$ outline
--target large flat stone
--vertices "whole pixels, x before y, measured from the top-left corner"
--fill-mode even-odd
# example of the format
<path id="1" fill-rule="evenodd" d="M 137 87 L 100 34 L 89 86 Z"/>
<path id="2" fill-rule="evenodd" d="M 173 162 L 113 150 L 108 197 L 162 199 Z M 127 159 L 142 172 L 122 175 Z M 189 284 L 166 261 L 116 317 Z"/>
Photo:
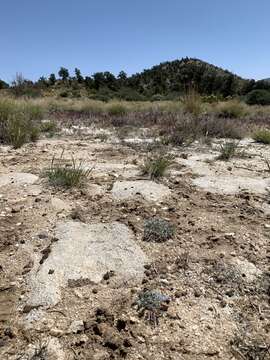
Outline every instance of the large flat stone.
<path id="1" fill-rule="evenodd" d="M 39 261 L 30 275 L 29 283 L 30 289 L 29 305 L 37 306 L 40 305 L 48 306 L 57 304 L 61 298 L 61 288 L 65 287 L 69 284 L 79 282 L 83 284 L 93 283 L 97 283 L 101 281 L 105 273 L 112 270 L 115 274 L 112 279 L 112 285 L 124 286 L 132 285 L 141 282 L 144 271 L 144 265 L 147 260 L 146 256 L 134 240 L 133 234 L 126 225 L 116 222 L 105 224 L 99 223 L 90 225 L 72 221 L 58 223 L 56 230 L 56 235 L 59 240 L 52 245 L 49 256 L 39 268 Z"/>
<path id="2" fill-rule="evenodd" d="M 258 194 L 263 194 L 267 193 L 267 189 L 269 189 L 270 185 L 270 181 L 267 179 L 236 176 L 230 175 L 232 176 L 219 176 L 221 175 L 216 176 L 204 176 L 193 179 L 193 183 L 197 186 L 205 190 L 213 193 L 232 194 L 238 193 L 242 191 L 247 191 Z"/>
<path id="3" fill-rule="evenodd" d="M 152 181 L 146 180 L 139 180 L 135 181 L 117 181 L 114 185 L 112 190 L 112 194 L 116 199 L 121 200 L 132 199 L 139 195 L 143 197 L 145 200 L 152 201 L 158 201 L 170 195 L 171 193 L 169 188 L 161 184 L 156 183 Z"/>
<path id="4" fill-rule="evenodd" d="M 35 183 L 38 179 L 38 176 L 28 173 L 7 173 L 9 174 L 4 174 L 0 175 L 0 188 L 1 186 L 12 185 L 27 185 Z"/>

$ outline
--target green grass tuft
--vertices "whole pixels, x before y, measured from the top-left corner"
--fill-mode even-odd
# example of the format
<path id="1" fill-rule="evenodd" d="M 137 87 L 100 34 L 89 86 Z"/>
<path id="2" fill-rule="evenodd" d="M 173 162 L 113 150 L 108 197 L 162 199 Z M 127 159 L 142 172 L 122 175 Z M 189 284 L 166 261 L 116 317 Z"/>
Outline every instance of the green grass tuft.
<path id="1" fill-rule="evenodd" d="M 238 152 L 239 154 L 238 150 L 239 142 L 232 141 L 228 141 L 221 145 L 220 146 L 220 155 L 216 158 L 219 160 L 228 161 L 233 157 L 237 156 Z"/>
<path id="2" fill-rule="evenodd" d="M 64 150 L 61 155 L 58 159 L 54 157 L 51 162 L 50 168 L 45 171 L 45 175 L 48 179 L 50 184 L 57 187 L 63 187 L 68 188 L 79 187 L 83 186 L 89 177 L 90 173 L 91 173 L 92 169 L 85 169 L 82 161 L 78 162 L 72 157 L 70 161 L 63 159 Z"/>
<path id="3" fill-rule="evenodd" d="M 149 158 L 141 165 L 141 169 L 142 175 L 147 175 L 152 179 L 159 178 L 165 175 L 166 172 L 172 163 L 172 157 L 167 155 L 160 155 L 158 156 L 153 158 Z"/>
<path id="4" fill-rule="evenodd" d="M 256 142 L 266 144 L 270 144 L 270 131 L 265 129 L 261 130 L 259 130 L 254 133 L 253 138 Z"/>

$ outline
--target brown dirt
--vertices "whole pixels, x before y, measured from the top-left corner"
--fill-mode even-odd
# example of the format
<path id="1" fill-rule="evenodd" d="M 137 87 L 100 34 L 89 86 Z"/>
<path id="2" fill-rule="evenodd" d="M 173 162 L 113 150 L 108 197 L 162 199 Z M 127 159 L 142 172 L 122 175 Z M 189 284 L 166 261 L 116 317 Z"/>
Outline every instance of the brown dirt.
<path id="1" fill-rule="evenodd" d="M 265 360 L 270 359 L 270 277 L 269 216 L 259 209 L 266 197 L 244 192 L 237 195 L 221 195 L 199 190 L 192 185 L 192 172 L 176 172 L 160 181 L 171 189 L 172 197 L 159 203 L 149 203 L 139 197 L 128 201 L 116 201 L 112 199 L 110 191 L 115 180 L 121 179 L 121 171 L 101 176 L 92 177 L 90 181 L 103 187 L 104 193 L 96 195 L 88 188 L 65 191 L 51 188 L 43 177 L 39 179 L 40 193 L 36 196 L 34 186 L 22 187 L 8 186 L 0 189 L 0 251 L 0 359 L 50 359 L 46 357 L 29 355 L 29 344 L 36 348 L 56 337 L 65 353 L 65 359 L 124 359 L 171 360 L 238 359 Z M 151 260 L 145 270 L 145 277 L 141 285 L 130 289 L 111 287 L 109 276 L 97 285 L 79 282 L 63 290 L 62 302 L 52 309 L 30 309 L 24 306 L 27 295 L 27 276 L 33 265 L 35 255 L 51 256 L 46 251 L 54 240 L 54 227 L 57 219 L 71 218 L 88 223 L 118 221 L 127 225 L 134 232 L 137 242 Z M 66 156 L 72 153 L 79 159 L 85 159 L 90 163 L 108 162 L 136 164 L 142 159 L 139 147 L 135 149 L 121 144 L 100 143 L 82 138 L 45 139 L 36 144 L 30 144 L 19 150 L 11 150 L 1 155 L 0 174 L 8 171 L 27 172 L 39 175 L 49 164 L 53 154 L 60 154 L 60 147 L 64 147 Z M 144 220 L 154 215 L 169 220 L 175 225 L 176 231 L 174 238 L 164 243 L 150 243 L 142 241 Z M 157 291 L 170 297 L 170 302 L 154 313 L 154 323 L 151 311 L 141 312 L 134 303 L 143 289 Z M 72 210 L 60 211 L 51 206 L 51 197 L 57 197 L 72 205 Z M 69 326 L 75 319 L 83 322 L 77 333 L 69 332 Z M 253 282 L 248 279 L 250 264 L 255 265 L 258 274 Z M 41 313 L 41 321 L 31 323 L 29 317 Z M 176 150 L 178 158 L 190 150 Z M 247 264 L 248 269 L 240 266 L 238 261 Z"/>

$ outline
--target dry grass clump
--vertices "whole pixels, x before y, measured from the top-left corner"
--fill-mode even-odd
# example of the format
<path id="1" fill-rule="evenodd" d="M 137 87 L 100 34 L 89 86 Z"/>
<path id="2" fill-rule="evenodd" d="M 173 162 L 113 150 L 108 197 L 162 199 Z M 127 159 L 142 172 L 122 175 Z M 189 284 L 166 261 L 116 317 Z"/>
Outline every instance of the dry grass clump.
<path id="1" fill-rule="evenodd" d="M 262 130 L 258 130 L 253 134 L 253 138 L 256 142 L 264 144 L 270 144 L 270 131 L 266 129 L 260 129 Z"/>
<path id="2" fill-rule="evenodd" d="M 57 130 L 57 126 L 56 122 L 52 120 L 47 120 L 49 121 L 42 121 L 40 125 L 40 131 L 49 135 L 50 137 L 54 135 Z"/>
<path id="3" fill-rule="evenodd" d="M 217 108 L 217 116 L 223 118 L 241 118 L 247 115 L 248 113 L 247 108 L 245 104 L 240 102 L 240 101 L 235 100 L 231 100 L 220 104 Z"/>
<path id="4" fill-rule="evenodd" d="M 148 175 L 150 179 L 156 179 L 161 177 L 165 175 L 168 169 L 172 163 L 172 157 L 168 155 L 158 155 L 152 158 L 147 158 L 143 164 L 141 165 L 141 169 L 142 175 Z"/>
<path id="5" fill-rule="evenodd" d="M 28 142 L 36 141 L 39 136 L 39 124 L 44 114 L 43 110 L 39 105 L 24 101 L 17 101 L 9 99 L 0 99 L 0 141 L 3 143 L 12 145 L 15 148 L 19 148 L 24 144 Z"/>
<path id="6" fill-rule="evenodd" d="M 201 114 L 203 109 L 202 106 L 202 102 L 201 97 L 196 90 L 191 87 L 187 90 L 187 91 L 185 95 L 183 96 L 181 100 L 183 107 L 184 112 L 188 113 L 196 117 L 200 115 Z"/>
<path id="7" fill-rule="evenodd" d="M 220 155 L 216 158 L 219 160 L 228 161 L 233 157 L 237 156 L 239 153 L 238 149 L 239 147 L 239 142 L 231 141 L 226 141 L 225 143 L 220 145 Z"/>
<path id="8" fill-rule="evenodd" d="M 229 119 L 220 118 L 216 118 L 212 116 L 206 116 L 201 119 L 200 123 L 201 131 L 204 136 L 220 138 L 241 139 L 245 136 L 246 132 L 246 128 L 245 124 L 241 124 L 240 121 L 236 122 Z"/>
<path id="9" fill-rule="evenodd" d="M 112 116 L 122 116 L 126 115 L 128 111 L 127 107 L 123 104 L 118 102 L 114 102 L 116 103 L 109 104 L 106 109 L 109 115 Z"/>
<path id="10" fill-rule="evenodd" d="M 194 141 L 202 136 L 201 121 L 202 120 L 186 115 L 180 119 L 176 119 L 176 122 L 172 124 L 163 124 L 163 128 L 160 132 L 162 139 L 162 143 L 166 145 L 173 144 L 171 145 L 178 146 L 189 145 Z"/>
<path id="11" fill-rule="evenodd" d="M 59 159 L 53 157 L 51 164 L 49 169 L 46 169 L 44 174 L 48 179 L 50 184 L 57 187 L 63 187 L 68 188 L 79 187 L 83 186 L 89 177 L 92 169 L 87 169 L 82 165 L 84 165 L 82 161 L 78 162 L 71 156 L 71 160 L 67 160 L 63 158 L 64 150 Z"/>

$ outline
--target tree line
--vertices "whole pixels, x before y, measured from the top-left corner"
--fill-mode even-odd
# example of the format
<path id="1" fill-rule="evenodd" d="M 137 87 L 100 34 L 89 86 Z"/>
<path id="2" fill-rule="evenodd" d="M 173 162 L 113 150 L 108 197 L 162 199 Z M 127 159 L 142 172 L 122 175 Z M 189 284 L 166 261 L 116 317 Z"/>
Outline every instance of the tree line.
<path id="1" fill-rule="evenodd" d="M 73 76 L 65 66 L 60 68 L 57 75 L 53 73 L 46 77 L 42 76 L 39 80 L 35 82 L 24 79 L 22 75 L 17 75 L 16 78 L 10 86 L 5 82 L 0 80 L 0 89 L 5 89 L 9 88 L 17 95 L 24 94 L 31 96 L 31 93 L 41 93 L 52 88 L 62 88 L 62 96 L 79 96 L 83 88 L 89 96 L 95 98 L 102 100 L 107 100 L 113 97 L 128 100 L 157 100 L 177 98 L 187 90 L 191 85 L 202 95 L 214 95 L 222 98 L 245 95 L 255 90 L 262 89 L 270 92 L 270 82 L 263 80 L 259 81 L 244 79 L 228 71 L 198 59 L 190 58 L 184 58 L 182 59 L 169 62 L 165 62 L 136 74 L 129 76 L 122 70 L 117 76 L 108 71 L 95 73 L 91 76 L 83 76 L 79 68 L 75 68 Z"/>

